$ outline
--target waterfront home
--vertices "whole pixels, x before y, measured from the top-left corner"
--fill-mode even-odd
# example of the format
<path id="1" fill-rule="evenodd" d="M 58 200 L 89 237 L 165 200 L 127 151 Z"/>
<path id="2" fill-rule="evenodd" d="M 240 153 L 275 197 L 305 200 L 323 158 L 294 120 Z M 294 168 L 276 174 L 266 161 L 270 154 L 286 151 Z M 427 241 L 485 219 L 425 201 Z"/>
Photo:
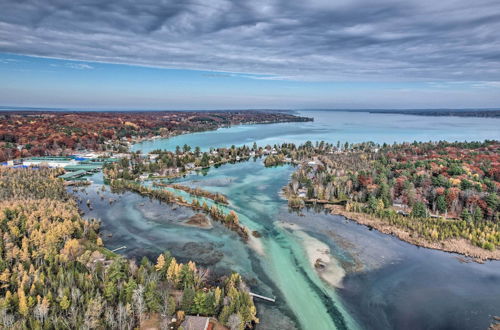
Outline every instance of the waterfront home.
<path id="1" fill-rule="evenodd" d="M 207 317 L 195 316 L 188 315 L 182 323 L 181 328 L 185 330 L 207 330 L 209 327 L 209 318 Z"/>
<path id="2" fill-rule="evenodd" d="M 299 189 L 298 190 L 298 197 L 303 198 L 305 198 L 307 193 L 307 189 L 303 188 Z"/>

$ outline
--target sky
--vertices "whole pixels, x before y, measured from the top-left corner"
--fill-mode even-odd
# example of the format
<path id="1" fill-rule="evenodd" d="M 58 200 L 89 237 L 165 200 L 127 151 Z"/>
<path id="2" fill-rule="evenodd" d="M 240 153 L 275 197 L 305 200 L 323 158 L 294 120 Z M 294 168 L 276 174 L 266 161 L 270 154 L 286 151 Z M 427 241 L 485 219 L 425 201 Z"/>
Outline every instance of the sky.
<path id="1" fill-rule="evenodd" d="M 327 108 L 500 108 L 500 0 L 316 0 L 300 1 L 272 0 L 233 1 L 221 0 L 202 1 L 128 0 L 1 0 L 0 5 L 0 106 L 126 109 L 247 109 L 271 108 L 282 109 Z"/>

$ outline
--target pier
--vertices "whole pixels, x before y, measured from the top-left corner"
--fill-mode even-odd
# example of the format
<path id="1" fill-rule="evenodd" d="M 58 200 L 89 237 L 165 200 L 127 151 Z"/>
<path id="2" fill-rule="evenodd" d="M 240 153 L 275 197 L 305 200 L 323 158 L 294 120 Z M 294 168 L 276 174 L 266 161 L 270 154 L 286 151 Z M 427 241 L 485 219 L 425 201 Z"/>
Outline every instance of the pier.
<path id="1" fill-rule="evenodd" d="M 274 303 L 276 299 L 275 298 L 271 298 L 267 297 L 257 294 L 250 292 L 249 291 L 249 295 L 253 297 L 254 297 Z"/>
<path id="2" fill-rule="evenodd" d="M 118 251 L 126 248 L 126 246 L 121 246 L 121 247 L 111 250 L 111 252 L 117 252 Z"/>

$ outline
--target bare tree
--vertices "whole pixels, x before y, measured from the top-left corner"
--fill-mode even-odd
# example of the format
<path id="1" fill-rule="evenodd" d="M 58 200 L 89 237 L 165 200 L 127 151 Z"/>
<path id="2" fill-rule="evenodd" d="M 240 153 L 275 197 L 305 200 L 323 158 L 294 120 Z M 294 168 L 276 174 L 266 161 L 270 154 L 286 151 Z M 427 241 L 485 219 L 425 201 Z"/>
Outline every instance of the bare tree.
<path id="1" fill-rule="evenodd" d="M 3 309 L 0 309 L 0 324 L 4 326 L 7 329 L 12 328 L 15 322 L 15 319 L 13 315 L 7 313 L 7 311 L 5 308 L 1 308 Z"/>
<path id="2" fill-rule="evenodd" d="M 87 329 L 94 329 L 100 326 L 100 320 L 102 312 L 102 299 L 99 294 L 97 296 L 89 301 L 86 312 L 84 316 L 84 328 Z"/>
<path id="3" fill-rule="evenodd" d="M 44 304 L 42 301 L 35 306 L 33 313 L 34 311 L 34 314 L 35 318 L 43 324 L 47 316 L 49 309 L 49 308 L 48 304 Z"/>
<path id="4" fill-rule="evenodd" d="M 144 292 L 144 288 L 141 284 L 134 290 L 133 294 L 132 299 L 134 305 L 134 309 L 139 320 L 139 323 L 142 323 L 143 317 L 145 310 Z"/>
<path id="5" fill-rule="evenodd" d="M 111 328 L 115 328 L 117 324 L 117 321 L 115 317 L 115 311 L 113 307 L 109 307 L 109 306 L 105 308 L 105 312 L 104 314 L 107 325 L 108 326 Z"/>
<path id="6" fill-rule="evenodd" d="M 235 314 L 230 315 L 227 323 L 231 330 L 237 330 L 241 329 L 241 319 L 240 315 L 235 313 Z"/>
<path id="7" fill-rule="evenodd" d="M 118 328 L 120 329 L 124 329 L 128 315 L 126 306 L 125 306 L 121 303 L 119 303 L 117 310 L 117 320 Z"/>

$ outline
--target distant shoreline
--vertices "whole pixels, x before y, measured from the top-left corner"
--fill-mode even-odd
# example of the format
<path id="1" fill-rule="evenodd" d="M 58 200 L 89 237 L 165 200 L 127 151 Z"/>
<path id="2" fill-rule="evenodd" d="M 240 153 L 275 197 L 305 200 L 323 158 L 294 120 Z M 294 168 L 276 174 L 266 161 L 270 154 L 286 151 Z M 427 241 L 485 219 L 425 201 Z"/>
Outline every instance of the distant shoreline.
<path id="1" fill-rule="evenodd" d="M 331 112 L 361 112 L 377 114 L 398 114 L 407 115 L 430 116 L 455 117 L 467 117 L 490 118 L 500 118 L 500 109 L 490 109 L 485 108 L 483 109 L 308 109 L 296 110 L 296 113 L 312 111 Z"/>
<path id="2" fill-rule="evenodd" d="M 376 110 L 374 111 L 369 111 L 370 113 L 385 114 L 403 114 L 407 115 L 430 116 L 444 116 L 465 117 L 491 118 L 500 118 L 500 110 L 406 110 L 402 111 L 386 110 Z"/>
<path id="3" fill-rule="evenodd" d="M 431 109 L 433 108 L 421 109 L 384 109 L 380 108 L 370 109 L 361 109 L 349 108 L 345 109 L 337 108 L 328 109 L 324 108 L 312 109 L 283 109 L 277 108 L 273 109 L 263 108 L 205 109 L 131 109 L 109 108 L 64 108 L 40 107 L 0 106 L 0 113 L 18 113 L 27 114 L 50 113 L 123 113 L 129 114 L 132 113 L 180 113 L 188 112 L 197 113 L 205 113 L 209 112 L 220 113 L 230 113 L 246 111 L 261 112 L 279 112 L 297 115 L 301 112 L 317 111 L 326 112 L 361 112 L 379 114 L 397 114 L 427 116 L 444 116 L 467 117 L 490 118 L 500 118 L 500 108 L 467 108 L 461 109 L 443 108 Z"/>

